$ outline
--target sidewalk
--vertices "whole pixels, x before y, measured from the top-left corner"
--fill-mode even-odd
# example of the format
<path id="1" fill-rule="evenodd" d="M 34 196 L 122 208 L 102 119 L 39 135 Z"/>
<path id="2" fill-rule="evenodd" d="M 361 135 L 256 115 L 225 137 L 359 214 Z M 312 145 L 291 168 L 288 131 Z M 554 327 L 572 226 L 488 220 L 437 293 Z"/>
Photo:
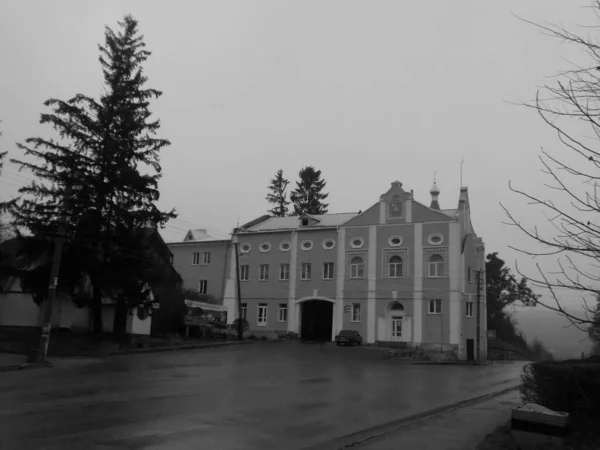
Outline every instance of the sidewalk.
<path id="1" fill-rule="evenodd" d="M 406 427 L 355 446 L 354 448 L 362 450 L 395 450 L 399 449 L 412 450 L 473 450 L 489 433 L 493 432 L 496 428 L 510 420 L 512 407 L 521 404 L 519 390 L 514 390 L 506 394 L 468 406 L 448 411 L 413 424 L 407 424 Z"/>
<path id="2" fill-rule="evenodd" d="M 90 354 L 86 353 L 80 355 L 66 356 L 49 356 L 49 360 L 54 361 L 60 360 L 64 361 L 85 359 L 87 360 L 113 356 L 143 353 L 168 352 L 174 351 L 199 349 L 215 347 L 222 347 L 236 345 L 242 345 L 253 344 L 253 341 L 214 341 L 212 342 L 188 343 L 184 344 L 156 347 L 141 348 L 137 349 L 134 348 L 114 351 L 107 353 Z M 22 365 L 26 363 L 27 355 L 14 353 L 0 352 L 0 373 L 8 371 L 19 370 Z"/>

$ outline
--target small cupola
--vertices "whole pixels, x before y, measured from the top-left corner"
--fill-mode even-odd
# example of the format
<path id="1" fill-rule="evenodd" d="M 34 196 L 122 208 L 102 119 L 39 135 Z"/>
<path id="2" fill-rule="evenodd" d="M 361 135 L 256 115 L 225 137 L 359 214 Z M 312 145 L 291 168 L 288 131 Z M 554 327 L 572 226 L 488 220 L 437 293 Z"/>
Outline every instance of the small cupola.
<path id="1" fill-rule="evenodd" d="M 440 210 L 440 206 L 438 201 L 438 197 L 440 193 L 440 190 L 435 181 L 434 181 L 433 185 L 430 190 L 431 198 L 432 196 L 430 207 L 431 209 Z"/>

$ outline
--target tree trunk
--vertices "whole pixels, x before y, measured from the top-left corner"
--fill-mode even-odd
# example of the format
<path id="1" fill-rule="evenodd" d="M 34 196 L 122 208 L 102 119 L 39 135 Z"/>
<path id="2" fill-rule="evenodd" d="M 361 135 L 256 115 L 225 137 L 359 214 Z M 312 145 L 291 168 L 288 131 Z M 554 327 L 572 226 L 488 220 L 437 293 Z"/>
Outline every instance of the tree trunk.
<path id="1" fill-rule="evenodd" d="M 127 323 L 128 311 L 127 305 L 125 299 L 119 298 L 115 306 L 114 320 L 113 323 L 113 333 L 114 337 L 120 340 L 125 336 Z"/>
<path id="2" fill-rule="evenodd" d="M 103 330 L 102 307 L 102 293 L 101 289 L 96 287 L 97 283 L 93 283 L 93 295 L 91 313 L 92 311 L 93 322 L 92 333 L 96 335 L 102 334 Z"/>

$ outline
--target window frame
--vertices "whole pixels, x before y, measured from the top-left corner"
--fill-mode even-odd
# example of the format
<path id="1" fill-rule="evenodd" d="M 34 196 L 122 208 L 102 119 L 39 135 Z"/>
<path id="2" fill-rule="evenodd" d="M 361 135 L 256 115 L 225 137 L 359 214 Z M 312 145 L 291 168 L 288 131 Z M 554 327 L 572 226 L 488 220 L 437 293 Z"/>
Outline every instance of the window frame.
<path id="1" fill-rule="evenodd" d="M 211 263 L 211 252 L 205 252 L 204 251 L 202 261 L 203 259 L 202 265 L 210 265 Z"/>
<path id="2" fill-rule="evenodd" d="M 198 294 L 203 295 L 207 295 L 208 291 L 207 287 L 208 281 L 208 280 L 203 279 L 205 280 L 199 280 L 198 283 Z M 201 288 L 204 287 L 204 289 Z"/>
<path id="3" fill-rule="evenodd" d="M 472 269 L 469 265 L 467 268 L 467 281 L 468 283 L 472 283 L 473 279 L 472 273 Z"/>
<path id="4" fill-rule="evenodd" d="M 268 304 L 266 303 L 259 303 L 257 307 L 257 326 L 259 326 L 263 327 L 267 326 L 268 310 Z M 264 315 L 262 318 L 263 320 L 261 321 L 261 311 L 264 311 Z"/>
<path id="5" fill-rule="evenodd" d="M 325 280 L 333 280 L 335 276 L 334 269 L 334 262 L 323 262 L 323 266 L 322 279 Z M 327 268 L 330 267 L 331 269 L 330 273 L 328 275 L 328 271 Z"/>
<path id="6" fill-rule="evenodd" d="M 240 281 L 249 281 L 249 267 L 251 267 L 247 264 L 243 264 L 245 265 L 240 265 Z"/>
<path id="7" fill-rule="evenodd" d="M 428 303 L 428 314 L 431 315 L 441 315 L 443 314 L 442 309 L 442 299 L 437 298 L 439 299 L 430 299 Z M 439 305 L 439 309 L 438 311 L 438 307 Z"/>
<path id="8" fill-rule="evenodd" d="M 278 323 L 287 323 L 288 321 L 288 305 L 284 303 L 280 303 L 278 307 Z M 282 313 L 284 313 L 283 315 L 286 317 L 282 318 Z"/>
<path id="9" fill-rule="evenodd" d="M 364 257 L 357 255 L 350 257 L 350 261 L 349 268 L 350 271 L 349 276 L 350 279 L 365 279 L 365 266 Z M 352 263 L 357 258 L 362 261 L 359 263 Z M 354 273 L 356 268 L 356 274 Z"/>
<path id="10" fill-rule="evenodd" d="M 467 299 L 465 310 L 465 316 L 468 318 L 473 318 L 474 316 L 473 312 L 474 310 L 474 303 L 470 298 L 468 301 Z"/>
<path id="11" fill-rule="evenodd" d="M 241 310 L 242 314 L 241 319 L 243 320 L 247 320 L 247 303 L 241 303 Z"/>
<path id="12" fill-rule="evenodd" d="M 427 264 L 428 264 L 428 278 L 444 278 L 445 269 L 444 266 L 445 261 L 443 256 L 439 253 L 434 253 L 429 256 Z M 437 256 L 441 257 L 441 261 L 431 261 L 432 257 L 433 258 Z M 432 272 L 432 267 L 435 267 L 435 276 Z"/>
<path id="13" fill-rule="evenodd" d="M 361 304 L 359 303 L 352 303 L 351 316 L 351 322 L 354 323 L 360 323 L 361 319 Z"/>
<path id="14" fill-rule="evenodd" d="M 310 261 L 309 263 L 301 263 L 301 278 L 299 278 L 303 281 L 306 281 L 311 280 L 311 276 L 312 268 Z M 307 273 L 308 277 L 305 277 L 305 268 L 309 269 L 307 271 Z"/>
<path id="15" fill-rule="evenodd" d="M 290 277 L 290 264 L 288 263 L 280 263 L 279 280 L 280 281 L 288 281 Z M 282 276 L 283 274 L 287 275 L 283 278 Z M 284 268 L 285 266 L 286 270 L 284 272 Z"/>
<path id="16" fill-rule="evenodd" d="M 269 279 L 269 264 L 260 264 L 259 267 L 259 281 L 268 281 Z"/>
<path id="17" fill-rule="evenodd" d="M 197 266 L 200 262 L 200 252 L 193 252 L 192 255 L 192 260 L 191 265 Z"/>
<path id="18" fill-rule="evenodd" d="M 388 277 L 393 279 L 404 278 L 404 260 L 401 255 L 396 254 L 392 254 L 388 259 L 388 272 L 387 270 Z M 400 262 L 391 262 L 395 258 L 399 258 Z M 392 275 L 392 268 L 394 268 L 395 275 Z M 399 274 L 398 271 L 398 266 L 399 268 Z"/>

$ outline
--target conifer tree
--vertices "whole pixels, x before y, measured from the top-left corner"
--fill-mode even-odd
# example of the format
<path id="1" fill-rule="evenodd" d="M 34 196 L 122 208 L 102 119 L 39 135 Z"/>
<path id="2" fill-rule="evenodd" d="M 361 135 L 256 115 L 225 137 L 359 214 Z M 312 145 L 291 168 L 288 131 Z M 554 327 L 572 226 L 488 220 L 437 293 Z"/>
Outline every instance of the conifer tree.
<path id="1" fill-rule="evenodd" d="M 299 179 L 296 183 L 297 187 L 291 194 L 290 198 L 292 202 L 294 209 L 293 215 L 300 215 L 305 213 L 312 214 L 326 214 L 328 210 L 328 205 L 323 201 L 328 197 L 329 193 L 322 193 L 327 183 L 321 177 L 321 171 L 316 169 L 312 166 L 308 166 L 299 171 Z"/>
<path id="2" fill-rule="evenodd" d="M 288 212 L 288 206 L 290 202 L 287 199 L 287 193 L 286 191 L 289 181 L 283 177 L 283 170 L 279 169 L 276 173 L 274 178 L 270 181 L 270 185 L 268 187 L 269 192 L 266 198 L 268 202 L 274 205 L 273 208 L 267 211 L 274 217 L 285 217 Z"/>
<path id="3" fill-rule="evenodd" d="M 30 138 L 18 146 L 28 155 L 36 158 L 38 162 L 14 161 L 32 172 L 39 179 L 19 190 L 23 196 L 11 210 L 16 225 L 27 229 L 37 238 L 42 240 L 55 236 L 64 202 L 68 202 L 68 210 L 64 212 L 67 226 L 67 240 L 61 270 L 62 290 L 70 291 L 85 277 L 91 281 L 89 304 L 92 308 L 94 331 L 102 331 L 102 297 L 107 294 L 120 299 L 117 308 L 122 312 L 127 305 L 123 294 L 151 277 L 153 264 L 146 263 L 143 230 L 148 225 L 162 227 L 171 218 L 176 217 L 174 211 L 162 212 L 156 206 L 159 196 L 158 184 L 161 174 L 159 151 L 171 143 L 155 136 L 161 126 L 159 121 L 150 119 L 149 101 L 158 98 L 162 93 L 154 89 L 145 88 L 146 79 L 142 66 L 150 55 L 138 30 L 137 21 L 128 14 L 119 24 L 119 31 L 105 28 L 105 44 L 100 47 L 100 62 L 104 77 L 104 92 L 98 100 L 78 93 L 68 101 L 51 99 L 44 102 L 53 112 L 41 115 L 41 123 L 51 125 L 61 139 Z"/>

